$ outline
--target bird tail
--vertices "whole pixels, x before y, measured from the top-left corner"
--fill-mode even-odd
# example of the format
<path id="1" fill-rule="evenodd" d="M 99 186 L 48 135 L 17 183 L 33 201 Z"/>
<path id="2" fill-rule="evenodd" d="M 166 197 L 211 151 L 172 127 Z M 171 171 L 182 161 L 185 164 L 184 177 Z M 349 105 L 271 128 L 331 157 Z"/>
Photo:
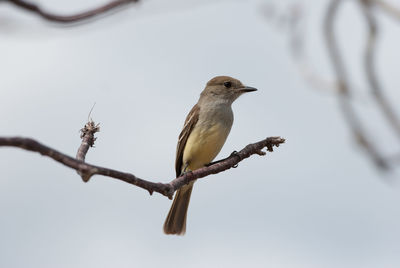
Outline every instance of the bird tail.
<path id="1" fill-rule="evenodd" d="M 169 234 L 184 235 L 186 230 L 186 224 L 187 212 L 189 204 L 194 181 L 193 181 L 186 185 L 182 187 L 182 188 L 178 190 L 175 196 L 174 200 L 167 217 L 165 221 L 163 229 L 165 234 Z"/>

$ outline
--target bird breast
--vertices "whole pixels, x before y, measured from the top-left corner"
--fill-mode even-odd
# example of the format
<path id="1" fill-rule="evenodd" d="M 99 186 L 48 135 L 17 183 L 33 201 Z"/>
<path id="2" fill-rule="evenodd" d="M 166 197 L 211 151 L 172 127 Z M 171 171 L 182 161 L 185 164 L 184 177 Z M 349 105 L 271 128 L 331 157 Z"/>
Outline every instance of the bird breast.
<path id="1" fill-rule="evenodd" d="M 189 170 L 194 170 L 200 168 L 209 163 L 217 156 L 225 142 L 231 128 L 233 121 L 233 114 L 230 106 L 226 108 L 204 109 L 205 107 L 200 112 L 199 119 L 188 138 L 183 154 L 183 164 L 188 166 Z"/>

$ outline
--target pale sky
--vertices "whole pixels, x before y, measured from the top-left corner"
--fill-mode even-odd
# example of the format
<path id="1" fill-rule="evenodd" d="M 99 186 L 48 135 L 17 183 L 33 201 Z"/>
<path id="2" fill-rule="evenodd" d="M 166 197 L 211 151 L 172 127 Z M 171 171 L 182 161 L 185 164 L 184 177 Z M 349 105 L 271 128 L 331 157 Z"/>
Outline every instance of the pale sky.
<path id="1" fill-rule="evenodd" d="M 355 143 L 343 119 L 334 94 L 311 88 L 300 74 L 289 53 L 288 37 L 264 17 L 262 10 L 269 1 L 167 1 L 146 1 L 91 23 L 70 27 L 64 27 L 47 22 L 4 4 L 0 6 L 0 74 L 0 134 L 32 137 L 73 157 L 80 143 L 79 130 L 85 124 L 90 107 L 97 102 L 91 117 L 102 126 L 95 146 L 87 155 L 87 162 L 129 172 L 149 180 L 166 182 L 173 179 L 176 142 L 184 120 L 208 80 L 217 75 L 230 75 L 259 90 L 238 99 L 233 105 L 235 120 L 231 133 L 218 158 L 222 158 L 252 142 L 278 135 L 287 139 L 287 143 L 264 157 L 254 156 L 240 163 L 238 168 L 199 180 L 195 185 L 189 210 L 186 235 L 182 237 L 164 235 L 161 228 L 172 201 L 158 194 L 151 196 L 144 190 L 119 181 L 103 177 L 94 177 L 88 184 L 83 183 L 76 172 L 39 155 L 12 148 L 0 148 L 0 267 L 219 267 L 308 267 L 390 268 L 400 266 L 400 186 L 385 181 L 400 179 L 398 170 L 388 174 L 379 172 Z M 352 74 L 361 91 L 355 101 L 360 112 L 367 120 L 375 138 L 383 141 L 381 147 L 392 152 L 399 151 L 397 140 L 390 136 L 366 91 L 359 59 L 365 28 L 354 3 L 345 4 L 338 26 Z M 391 101 L 400 101 L 399 61 L 400 27 L 394 20 L 382 19 L 384 29 L 378 52 L 378 69 Z M 306 1 L 308 5 L 307 42 L 311 65 L 324 76 L 331 77 L 331 70 L 321 36 L 321 21 L 327 1 Z M 102 2 L 96 0 L 74 1 L 38 1 L 58 12 L 76 11 Z"/>

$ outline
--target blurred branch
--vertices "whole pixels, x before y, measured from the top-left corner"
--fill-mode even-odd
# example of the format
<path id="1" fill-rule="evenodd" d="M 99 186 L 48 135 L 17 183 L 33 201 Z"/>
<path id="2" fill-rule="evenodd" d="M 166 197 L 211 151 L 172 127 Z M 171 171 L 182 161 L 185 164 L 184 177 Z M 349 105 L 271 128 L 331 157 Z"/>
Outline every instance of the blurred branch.
<path id="1" fill-rule="evenodd" d="M 263 14 L 270 23 L 282 32 L 286 32 L 289 38 L 289 48 L 293 59 L 299 72 L 306 82 L 314 89 L 323 90 L 330 93 L 336 93 L 337 89 L 337 83 L 333 79 L 329 79 L 320 74 L 312 65 L 306 52 L 306 35 L 305 31 L 306 25 L 306 13 L 308 10 L 301 1 L 287 4 L 280 8 L 271 3 L 265 4 L 263 8 Z"/>
<path id="2" fill-rule="evenodd" d="M 396 7 L 390 3 L 386 2 L 388 1 L 378 0 L 373 0 L 374 4 L 380 8 L 389 15 L 396 19 L 399 19 L 400 21 L 400 7 Z"/>
<path id="3" fill-rule="evenodd" d="M 400 137 L 400 121 L 390 103 L 384 95 L 383 91 L 376 74 L 375 67 L 376 42 L 379 29 L 376 22 L 375 17 L 372 11 L 371 0 L 361 0 L 361 8 L 366 19 L 368 30 L 368 38 L 366 44 L 364 55 L 364 62 L 365 70 L 369 84 L 372 90 L 373 95 L 377 102 L 386 119 L 396 133 L 399 139 Z"/>
<path id="4" fill-rule="evenodd" d="M 305 48 L 305 34 L 304 30 L 305 26 L 304 17 L 304 8 L 300 4 L 296 4 L 291 6 L 289 10 L 290 14 L 288 15 L 289 19 L 288 20 L 290 43 L 290 49 L 292 53 L 293 58 L 296 63 L 301 74 L 304 78 L 307 83 L 314 88 L 319 89 L 323 89 L 327 91 L 335 93 L 337 89 L 337 85 L 335 82 L 324 77 L 313 68 L 312 67 L 306 55 Z"/>
<path id="5" fill-rule="evenodd" d="M 191 172 L 188 172 L 168 183 L 156 183 L 139 178 L 132 174 L 103 167 L 88 164 L 83 161 L 89 147 L 93 145 L 94 139 L 88 141 L 89 137 L 84 135 L 83 140 L 77 155 L 78 159 L 73 158 L 56 150 L 34 140 L 29 138 L 13 137 L 0 137 L 0 146 L 4 146 L 17 147 L 26 150 L 40 153 L 42 155 L 47 156 L 60 163 L 75 170 L 80 174 L 84 174 L 83 178 L 86 182 L 94 175 L 102 175 L 120 180 L 147 190 L 150 194 L 157 192 L 172 199 L 174 192 L 191 181 L 224 171 L 233 167 L 236 167 L 238 163 L 254 154 L 265 155 L 262 149 L 266 147 L 269 152 L 273 152 L 273 146 L 277 147 L 281 144 L 285 142 L 285 139 L 278 137 L 270 137 L 256 143 L 250 144 L 240 151 L 233 153 L 227 158 L 210 165 Z M 95 134 L 96 126 L 93 122 L 94 129 L 88 133 Z"/>
<path id="6" fill-rule="evenodd" d="M 343 53 L 338 44 L 338 38 L 335 32 L 335 24 L 339 20 L 337 15 L 340 7 L 346 1 L 340 0 L 329 0 L 323 23 L 323 33 L 329 57 L 329 61 L 333 67 L 334 75 L 333 81 L 329 81 L 321 76 L 317 71 L 312 69 L 308 57 L 305 52 L 305 12 L 309 9 L 298 1 L 283 8 L 283 13 L 278 14 L 273 6 L 269 5 L 267 17 L 274 20 L 282 27 L 287 30 L 290 40 L 290 51 L 292 52 L 293 58 L 306 82 L 315 88 L 327 89 L 334 93 L 338 96 L 339 106 L 345 120 L 355 138 L 378 167 L 384 169 L 388 169 L 393 166 L 394 162 L 392 157 L 388 157 L 379 150 L 380 142 L 370 137 L 372 133 L 367 131 L 367 122 L 359 115 L 353 102 L 355 96 L 361 96 L 356 86 L 353 85 L 344 59 Z M 366 74 L 367 84 L 370 89 L 369 96 L 372 96 L 384 118 L 397 137 L 400 139 L 400 119 L 394 108 L 386 96 L 378 77 L 375 60 L 377 39 L 379 32 L 378 24 L 375 17 L 374 8 L 378 6 L 400 19 L 400 11 L 391 5 L 384 1 L 374 0 L 353 0 L 360 4 L 360 8 L 366 21 L 367 31 L 367 39 L 365 45 L 363 57 L 363 66 Z"/>
<path id="7" fill-rule="evenodd" d="M 368 121 L 364 120 L 358 112 L 353 101 L 366 96 L 361 94 L 359 88 L 352 83 L 342 51 L 338 44 L 338 37 L 335 32 L 335 25 L 339 20 L 337 15 L 342 4 L 348 1 L 338 0 L 329 0 L 323 23 L 323 32 L 330 62 L 334 72 L 334 78 L 330 81 L 322 76 L 310 63 L 310 58 L 306 52 L 306 13 L 309 9 L 304 2 L 299 1 L 283 5 L 282 12 L 277 12 L 277 6 L 270 3 L 266 5 L 265 16 L 279 27 L 287 32 L 290 42 L 290 49 L 293 59 L 305 81 L 314 88 L 329 90 L 338 96 L 339 106 L 345 120 L 355 138 L 378 167 L 386 170 L 394 166 L 396 157 L 388 157 L 386 153 L 380 152 L 380 141 L 371 138 L 372 133 L 367 131 Z M 384 89 L 380 82 L 376 68 L 377 39 L 379 34 L 379 29 L 375 11 L 380 8 L 395 17 L 400 19 L 400 10 L 387 2 L 380 0 L 352 0 L 360 4 L 361 13 L 365 18 L 367 29 L 367 38 L 365 44 L 363 58 L 363 67 L 366 75 L 367 85 L 370 89 L 367 96 L 372 97 L 388 126 L 400 140 L 400 119 L 395 108 L 386 96 Z"/>
<path id="8" fill-rule="evenodd" d="M 40 6 L 30 2 L 22 0 L 0 0 L 0 1 L 9 3 L 13 4 L 18 7 L 35 14 L 41 17 L 46 20 L 59 23 L 73 23 L 89 19 L 117 8 L 131 3 L 137 2 L 140 0 L 115 0 L 108 3 L 87 11 L 72 15 L 58 15 L 41 8 Z"/>
<path id="9" fill-rule="evenodd" d="M 388 169 L 388 164 L 378 151 L 375 144 L 369 140 L 361 120 L 356 113 L 349 98 L 351 89 L 345 66 L 338 46 L 334 29 L 334 24 L 338 9 L 343 0 L 330 0 L 324 19 L 324 35 L 329 56 L 337 79 L 339 83 L 339 87 L 338 96 L 340 108 L 344 115 L 344 117 L 353 134 L 359 143 L 368 153 L 377 166 L 383 169 Z"/>

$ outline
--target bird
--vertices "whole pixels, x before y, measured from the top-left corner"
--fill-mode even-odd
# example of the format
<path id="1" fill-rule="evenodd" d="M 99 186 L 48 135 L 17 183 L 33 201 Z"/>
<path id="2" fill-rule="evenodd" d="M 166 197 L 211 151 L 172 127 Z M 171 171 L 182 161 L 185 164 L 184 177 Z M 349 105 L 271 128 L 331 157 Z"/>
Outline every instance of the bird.
<path id="1" fill-rule="evenodd" d="M 228 76 L 217 76 L 208 81 L 197 102 L 190 111 L 186 118 L 183 128 L 179 135 L 176 152 L 175 165 L 176 177 L 203 167 L 208 164 L 217 156 L 224 144 L 230 132 L 234 118 L 231 104 L 240 96 L 245 93 L 256 91 L 256 88 L 243 85 L 239 80 Z M 186 227 L 187 212 L 193 187 L 195 181 L 192 181 L 179 189 L 175 195 L 174 199 L 164 224 L 163 229 L 165 234 L 185 235 Z"/>

